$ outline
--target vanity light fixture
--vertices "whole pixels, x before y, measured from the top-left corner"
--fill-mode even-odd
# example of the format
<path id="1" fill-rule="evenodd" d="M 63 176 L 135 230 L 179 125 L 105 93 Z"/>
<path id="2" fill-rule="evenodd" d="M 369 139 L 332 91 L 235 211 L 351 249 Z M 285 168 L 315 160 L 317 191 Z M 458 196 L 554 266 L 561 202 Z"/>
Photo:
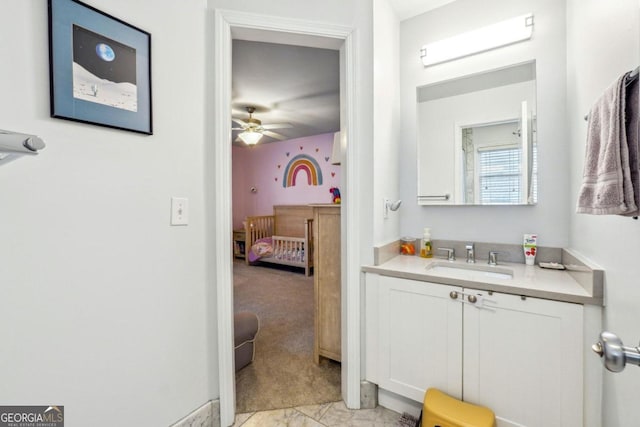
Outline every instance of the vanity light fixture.
<path id="1" fill-rule="evenodd" d="M 253 145 L 257 144 L 262 137 L 262 133 L 255 131 L 250 130 L 246 130 L 238 135 L 239 138 L 248 145 Z"/>
<path id="2" fill-rule="evenodd" d="M 425 45 L 421 48 L 420 55 L 424 66 L 429 66 L 471 55 L 530 39 L 532 35 L 534 22 L 532 12 L 484 27 L 431 43 Z"/>

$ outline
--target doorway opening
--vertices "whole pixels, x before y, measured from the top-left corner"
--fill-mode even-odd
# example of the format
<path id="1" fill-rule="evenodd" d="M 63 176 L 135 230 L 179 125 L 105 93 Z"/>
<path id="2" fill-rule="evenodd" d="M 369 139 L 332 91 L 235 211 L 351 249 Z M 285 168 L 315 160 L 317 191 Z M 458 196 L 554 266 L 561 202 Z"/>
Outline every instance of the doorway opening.
<path id="1" fill-rule="evenodd" d="M 340 113 L 342 149 L 350 167 L 344 169 L 342 180 L 344 198 L 341 207 L 341 230 L 344 230 L 341 251 L 342 264 L 341 273 L 341 313 L 342 361 L 341 386 L 343 399 L 349 408 L 356 409 L 360 407 L 361 356 L 360 327 L 361 311 L 360 267 L 362 230 L 361 207 L 357 202 L 363 197 L 361 171 L 367 168 L 362 151 L 367 151 L 356 143 L 359 134 L 364 132 L 364 123 L 356 119 L 356 97 L 358 85 L 353 28 L 270 16 L 267 20 L 263 15 L 214 9 L 211 37 L 214 45 L 212 60 L 213 78 L 210 82 L 213 98 L 211 106 L 213 119 L 208 128 L 213 140 L 208 157 L 213 167 L 208 168 L 209 177 L 214 184 L 213 193 L 207 204 L 208 210 L 213 213 L 208 228 L 208 243 L 214 256 L 208 272 L 213 282 L 211 300 L 215 307 L 212 320 L 216 326 L 211 335 L 218 357 L 213 363 L 210 381 L 213 398 L 217 398 L 219 389 L 221 424 L 232 425 L 235 414 L 235 396 L 233 336 L 232 242 L 231 145 L 229 141 L 231 133 L 231 49 L 233 37 L 247 40 L 276 42 L 284 38 L 290 44 L 314 47 L 340 49 L 341 106 Z M 266 35 L 274 39 L 267 40 Z"/>
<path id="2" fill-rule="evenodd" d="M 314 250 L 320 246 L 318 228 L 314 222 L 315 211 L 332 202 L 333 194 L 330 190 L 341 186 L 341 160 L 333 158 L 333 148 L 340 129 L 340 75 L 338 50 L 234 39 L 232 43 L 232 198 L 234 249 L 233 278 L 234 313 L 251 312 L 259 318 L 260 327 L 254 343 L 255 351 L 252 363 L 241 367 L 236 358 L 236 412 L 242 413 L 319 404 L 341 400 L 341 377 L 339 347 L 341 334 L 339 322 L 329 333 L 337 346 L 332 359 L 317 355 L 317 311 L 314 298 L 319 269 L 327 269 L 315 261 Z M 341 239 L 339 225 L 331 230 L 321 229 L 323 238 Z M 339 318 L 339 304 L 335 311 Z"/>

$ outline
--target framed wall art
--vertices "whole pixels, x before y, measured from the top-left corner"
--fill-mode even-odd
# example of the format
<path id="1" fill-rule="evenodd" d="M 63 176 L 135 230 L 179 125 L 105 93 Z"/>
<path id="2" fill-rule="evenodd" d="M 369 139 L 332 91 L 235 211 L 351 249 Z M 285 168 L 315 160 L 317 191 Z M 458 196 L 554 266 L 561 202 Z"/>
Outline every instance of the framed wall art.
<path id="1" fill-rule="evenodd" d="M 151 37 L 149 33 L 76 0 L 48 0 L 49 16 L 49 35 L 51 116 L 58 118 L 152 135 L 151 65 Z"/>

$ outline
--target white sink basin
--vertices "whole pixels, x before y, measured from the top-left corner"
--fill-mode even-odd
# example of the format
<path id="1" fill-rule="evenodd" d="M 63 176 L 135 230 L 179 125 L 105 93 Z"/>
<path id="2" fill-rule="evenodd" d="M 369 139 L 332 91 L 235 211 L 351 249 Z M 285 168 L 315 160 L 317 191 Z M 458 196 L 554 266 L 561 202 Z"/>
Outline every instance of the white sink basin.
<path id="1" fill-rule="evenodd" d="M 500 279 L 504 280 L 513 278 L 513 270 L 504 267 L 472 264 L 460 264 L 445 262 L 435 262 L 427 266 L 427 273 L 446 277 L 480 281 L 484 279 Z"/>

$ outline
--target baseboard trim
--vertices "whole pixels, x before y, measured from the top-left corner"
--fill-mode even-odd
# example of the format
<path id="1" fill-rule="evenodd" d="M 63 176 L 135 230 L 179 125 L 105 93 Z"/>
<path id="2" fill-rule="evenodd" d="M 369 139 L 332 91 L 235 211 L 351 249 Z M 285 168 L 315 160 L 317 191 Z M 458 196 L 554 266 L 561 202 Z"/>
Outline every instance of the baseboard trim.
<path id="1" fill-rule="evenodd" d="M 220 418 L 220 403 L 219 398 L 208 402 L 193 411 L 169 427 L 221 427 Z"/>
<path id="2" fill-rule="evenodd" d="M 417 418 L 422 408 L 421 403 L 415 401 L 378 387 L 378 401 L 380 406 L 390 409 L 399 413 L 407 413 Z"/>

